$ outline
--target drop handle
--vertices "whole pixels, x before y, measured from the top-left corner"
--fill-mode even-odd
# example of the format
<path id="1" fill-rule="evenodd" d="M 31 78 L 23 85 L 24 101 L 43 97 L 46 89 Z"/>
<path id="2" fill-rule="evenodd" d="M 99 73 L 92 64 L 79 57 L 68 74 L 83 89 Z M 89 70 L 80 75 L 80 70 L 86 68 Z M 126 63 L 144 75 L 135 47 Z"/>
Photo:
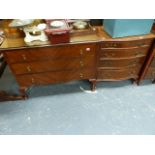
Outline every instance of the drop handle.
<path id="1" fill-rule="evenodd" d="M 134 63 L 131 63 L 131 66 L 136 66 L 138 64 L 135 62 Z M 129 66 L 130 66 L 130 65 Z"/>
<path id="2" fill-rule="evenodd" d="M 84 65 L 84 64 L 81 60 L 80 63 L 81 67 L 85 66 Z"/>
<path id="3" fill-rule="evenodd" d="M 80 77 L 83 78 L 83 74 L 81 73 L 80 72 Z"/>
<path id="4" fill-rule="evenodd" d="M 23 54 L 22 56 L 23 60 L 26 60 L 27 59 L 25 55 Z"/>
<path id="5" fill-rule="evenodd" d="M 136 56 L 140 55 L 140 51 L 136 51 L 135 56 Z"/>
<path id="6" fill-rule="evenodd" d="M 31 82 L 34 83 L 35 83 L 35 82 L 34 78 L 31 78 Z"/>
<path id="7" fill-rule="evenodd" d="M 114 53 L 104 53 L 104 56 L 107 57 L 115 57 L 117 55 Z"/>
<path id="8" fill-rule="evenodd" d="M 130 73 L 129 71 L 130 75 L 133 75 L 131 76 L 135 75 L 135 71 L 130 71 Z"/>
<path id="9" fill-rule="evenodd" d="M 83 50 L 80 50 L 80 55 L 83 55 Z"/>
<path id="10" fill-rule="evenodd" d="M 136 44 L 139 46 L 146 46 L 146 43 L 145 42 L 141 42 Z"/>
<path id="11" fill-rule="evenodd" d="M 107 43 L 106 42 L 105 47 L 112 48 L 116 48 L 117 47 L 117 43 Z"/>
<path id="12" fill-rule="evenodd" d="M 27 66 L 27 71 L 30 72 L 31 72 L 31 70 L 30 66 Z"/>

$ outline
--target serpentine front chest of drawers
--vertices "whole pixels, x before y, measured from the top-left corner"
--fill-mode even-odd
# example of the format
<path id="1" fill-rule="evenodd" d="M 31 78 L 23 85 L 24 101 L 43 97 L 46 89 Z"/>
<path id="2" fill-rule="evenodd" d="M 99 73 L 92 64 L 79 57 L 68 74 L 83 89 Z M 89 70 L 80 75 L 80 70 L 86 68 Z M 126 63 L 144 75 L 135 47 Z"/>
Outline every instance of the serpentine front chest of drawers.
<path id="1" fill-rule="evenodd" d="M 96 67 L 95 65 L 96 59 L 96 43 L 81 44 L 79 43 L 80 44 L 58 45 L 51 47 L 41 47 L 16 49 L 7 51 L 5 51 L 4 55 L 8 64 L 18 83 L 20 87 L 20 92 L 21 92 L 24 97 L 25 97 L 27 88 L 33 85 L 51 84 L 56 83 L 60 83 L 75 80 L 82 80 L 87 79 L 93 82 L 96 77 L 95 71 Z"/>
<path id="2" fill-rule="evenodd" d="M 118 38 L 113 39 L 108 37 L 107 36 L 104 31 L 103 31 L 99 33 L 102 34 L 101 37 L 103 41 L 99 42 L 99 46 L 97 54 L 97 81 L 117 81 L 130 79 L 134 82 L 138 82 L 139 76 L 143 69 L 145 61 L 146 61 L 148 55 L 151 51 L 151 47 L 153 43 L 155 36 L 154 34 L 150 34 L 141 36 L 134 36 L 130 37 Z M 106 36 L 107 37 L 102 37 L 102 36 Z"/>
<path id="3" fill-rule="evenodd" d="M 98 55 L 98 61 L 97 59 L 98 64 L 97 71 L 97 79 L 102 81 L 112 81 L 119 80 L 132 79 L 137 80 L 138 78 L 144 62 L 149 51 L 152 43 L 153 39 L 142 39 L 142 40 L 122 41 L 117 41 L 113 42 L 107 41 L 100 43 L 100 47 Z"/>

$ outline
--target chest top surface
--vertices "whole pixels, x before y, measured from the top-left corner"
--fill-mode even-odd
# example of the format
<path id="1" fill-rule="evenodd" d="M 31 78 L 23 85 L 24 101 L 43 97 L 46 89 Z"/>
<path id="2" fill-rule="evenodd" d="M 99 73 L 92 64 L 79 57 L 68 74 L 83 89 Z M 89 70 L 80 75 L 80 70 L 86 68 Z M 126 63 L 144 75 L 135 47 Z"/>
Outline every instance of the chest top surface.
<path id="1" fill-rule="evenodd" d="M 28 45 L 24 42 L 24 38 L 22 37 L 6 37 L 3 43 L 0 47 L 1 52 L 2 51 L 16 49 L 28 48 L 43 47 L 48 47 L 64 45 L 84 43 L 101 42 L 112 41 L 116 42 L 131 41 L 138 40 L 151 39 L 155 38 L 155 33 L 151 33 L 146 35 L 137 36 L 133 36 L 120 38 L 112 38 L 105 32 L 103 27 L 101 26 L 95 26 L 94 29 L 94 33 L 92 34 L 85 34 L 75 35 L 71 34 L 70 37 L 70 42 L 68 43 L 55 44 L 51 44 L 49 41 L 41 42 L 37 45 Z"/>

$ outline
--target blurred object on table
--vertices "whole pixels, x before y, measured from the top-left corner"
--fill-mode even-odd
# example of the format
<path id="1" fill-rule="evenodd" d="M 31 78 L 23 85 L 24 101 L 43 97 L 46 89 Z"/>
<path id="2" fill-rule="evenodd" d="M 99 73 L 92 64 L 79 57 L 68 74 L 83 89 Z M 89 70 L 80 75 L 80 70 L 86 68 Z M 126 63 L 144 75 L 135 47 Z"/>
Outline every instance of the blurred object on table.
<path id="1" fill-rule="evenodd" d="M 24 35 L 23 30 L 22 32 L 19 28 L 15 28 L 9 27 L 10 22 L 11 24 L 12 19 L 5 19 L 1 21 L 1 28 L 3 29 L 4 33 L 4 35 L 8 38 L 13 38 L 24 37 Z"/>

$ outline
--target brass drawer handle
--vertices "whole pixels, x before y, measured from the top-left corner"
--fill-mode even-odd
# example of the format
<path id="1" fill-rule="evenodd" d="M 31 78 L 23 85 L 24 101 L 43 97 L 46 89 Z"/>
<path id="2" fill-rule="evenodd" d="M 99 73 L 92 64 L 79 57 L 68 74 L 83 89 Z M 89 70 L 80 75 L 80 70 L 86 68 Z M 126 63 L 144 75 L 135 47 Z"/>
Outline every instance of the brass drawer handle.
<path id="1" fill-rule="evenodd" d="M 135 53 L 135 57 L 136 56 L 140 55 L 140 51 L 136 51 Z"/>
<path id="2" fill-rule="evenodd" d="M 33 78 L 31 78 L 31 82 L 34 83 L 35 83 L 35 79 Z"/>
<path id="3" fill-rule="evenodd" d="M 111 73 L 107 73 L 106 72 L 105 77 L 107 76 L 109 78 L 113 75 Z"/>
<path id="4" fill-rule="evenodd" d="M 117 47 L 117 43 L 105 43 L 105 47 L 112 48 L 116 48 Z"/>
<path id="5" fill-rule="evenodd" d="M 28 72 L 31 72 L 32 71 L 30 67 L 31 66 L 28 66 L 26 67 Z"/>
<path id="6" fill-rule="evenodd" d="M 80 55 L 83 55 L 83 50 L 80 50 Z"/>
<path id="7" fill-rule="evenodd" d="M 104 56 L 107 57 L 115 57 L 117 55 L 114 53 L 104 53 Z"/>
<path id="8" fill-rule="evenodd" d="M 85 66 L 84 65 L 84 64 L 81 60 L 80 63 L 81 67 Z"/>
<path id="9" fill-rule="evenodd" d="M 26 56 L 25 55 L 24 53 L 22 56 L 23 60 L 27 60 Z"/>
<path id="10" fill-rule="evenodd" d="M 137 64 L 137 62 L 132 62 L 134 63 L 129 64 L 129 67 L 131 65 L 132 66 L 136 66 Z"/>
<path id="11" fill-rule="evenodd" d="M 128 66 L 134 66 L 138 65 L 139 61 L 140 60 L 136 60 L 134 61 L 133 61 L 129 63 L 128 62 Z"/>
<path id="12" fill-rule="evenodd" d="M 136 45 L 141 47 L 142 46 L 147 46 L 149 44 L 146 42 L 140 42 L 142 43 L 137 43 Z"/>
<path id="13" fill-rule="evenodd" d="M 83 78 L 83 74 L 81 72 L 80 74 L 80 78 Z"/>
<path id="14" fill-rule="evenodd" d="M 128 73 L 132 76 L 136 75 L 135 74 L 135 71 L 133 71 L 135 70 L 131 71 Z"/>

